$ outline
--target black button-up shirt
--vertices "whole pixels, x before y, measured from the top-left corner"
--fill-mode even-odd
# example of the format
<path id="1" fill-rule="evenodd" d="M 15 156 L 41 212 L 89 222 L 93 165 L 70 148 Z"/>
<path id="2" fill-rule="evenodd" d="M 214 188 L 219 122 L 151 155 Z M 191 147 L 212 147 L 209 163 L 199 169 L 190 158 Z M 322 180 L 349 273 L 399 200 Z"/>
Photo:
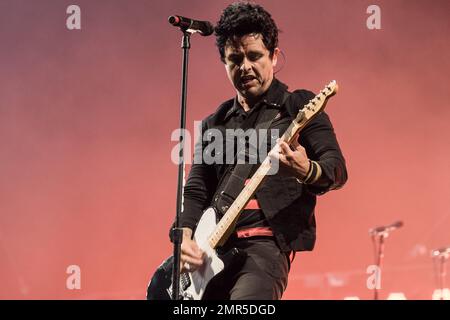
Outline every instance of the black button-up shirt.
<path id="1" fill-rule="evenodd" d="M 267 222 L 274 232 L 277 242 L 283 251 L 291 251 L 312 250 L 314 246 L 316 229 L 314 211 L 317 195 L 342 187 L 348 178 L 344 159 L 339 146 L 331 123 L 326 113 L 322 112 L 315 117 L 301 132 L 299 139 L 300 144 L 304 147 L 309 158 L 316 161 L 322 169 L 322 177 L 312 185 L 301 184 L 293 177 L 284 177 L 277 174 L 267 177 L 256 193 L 261 208 L 262 216 L 253 215 L 254 221 L 241 220 L 242 224 L 263 223 Z M 283 102 L 288 87 L 275 78 L 262 100 L 247 113 L 243 109 L 234 98 L 225 102 L 211 115 L 202 121 L 202 132 L 213 128 L 223 131 L 227 128 L 236 128 L 243 122 L 246 117 L 254 117 L 256 123 L 260 107 L 279 108 L 280 116 L 272 122 L 271 128 L 279 129 L 281 134 L 285 131 L 302 107 L 315 96 L 312 92 L 304 90 L 295 90 L 283 104 Z M 220 163 L 208 164 L 204 162 L 194 163 L 191 168 L 187 182 L 184 189 L 184 210 L 180 218 L 180 227 L 188 227 L 194 230 L 204 210 L 210 205 L 217 188 L 220 179 L 226 170 L 228 164 Z M 197 143 L 195 149 L 195 158 L 207 148 L 210 142 L 201 140 Z"/>

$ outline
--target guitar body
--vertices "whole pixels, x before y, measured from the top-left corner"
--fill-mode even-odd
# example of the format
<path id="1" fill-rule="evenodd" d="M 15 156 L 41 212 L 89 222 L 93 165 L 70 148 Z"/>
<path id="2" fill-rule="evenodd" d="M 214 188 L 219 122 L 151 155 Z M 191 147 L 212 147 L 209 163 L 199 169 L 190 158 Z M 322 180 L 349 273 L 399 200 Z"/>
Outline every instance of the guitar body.
<path id="1" fill-rule="evenodd" d="M 208 288 L 209 282 L 214 278 L 220 276 L 223 270 L 242 262 L 245 257 L 245 253 L 234 248 L 222 255 L 217 253 L 210 245 L 208 241 L 208 237 L 215 229 L 217 225 L 217 216 L 215 208 L 211 207 L 204 212 L 199 222 L 194 234 L 194 238 L 198 245 L 205 253 L 205 262 L 202 267 L 192 272 L 185 272 L 180 275 L 180 294 L 183 300 L 201 300 Z M 147 300 L 168 300 L 172 299 L 172 284 L 173 256 L 171 256 L 160 265 L 153 276 L 147 290 Z"/>

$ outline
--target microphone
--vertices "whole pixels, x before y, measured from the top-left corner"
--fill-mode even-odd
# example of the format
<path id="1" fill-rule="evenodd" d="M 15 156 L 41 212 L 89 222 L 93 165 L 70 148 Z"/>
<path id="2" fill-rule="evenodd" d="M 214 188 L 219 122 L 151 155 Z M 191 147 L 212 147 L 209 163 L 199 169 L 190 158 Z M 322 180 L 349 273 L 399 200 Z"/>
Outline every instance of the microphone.
<path id="1" fill-rule="evenodd" d="M 368 234 L 375 235 L 382 233 L 387 233 L 397 229 L 403 226 L 403 222 L 402 221 L 398 221 L 388 226 L 382 226 L 370 229 Z"/>
<path id="2" fill-rule="evenodd" d="M 177 15 L 173 15 L 168 18 L 169 23 L 173 25 L 173 26 L 177 26 L 187 31 L 194 32 L 198 32 L 203 36 L 207 36 L 211 35 L 214 31 L 214 27 L 213 26 L 210 22 L 206 21 L 201 21 L 195 20 L 181 16 Z"/>
<path id="3" fill-rule="evenodd" d="M 450 254 L 450 247 L 444 247 L 442 248 L 436 249 L 431 251 L 432 256 L 436 257 L 437 256 L 444 256 Z"/>

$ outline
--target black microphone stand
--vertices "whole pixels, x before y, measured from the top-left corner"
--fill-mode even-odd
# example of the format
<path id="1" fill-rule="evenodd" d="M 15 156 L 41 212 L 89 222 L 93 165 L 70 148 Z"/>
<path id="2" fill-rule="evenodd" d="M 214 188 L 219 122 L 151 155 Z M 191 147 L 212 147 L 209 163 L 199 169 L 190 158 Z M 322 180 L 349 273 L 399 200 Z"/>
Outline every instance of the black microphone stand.
<path id="1" fill-rule="evenodd" d="M 438 285 L 440 289 L 440 300 L 444 300 L 445 276 L 446 278 L 446 262 L 449 257 L 449 253 L 447 252 L 443 252 L 436 254 L 433 256 L 437 261 L 439 267 L 438 276 Z"/>
<path id="2" fill-rule="evenodd" d="M 374 300 L 378 300 L 379 298 L 379 283 L 381 286 L 381 278 L 380 280 L 382 263 L 384 256 L 385 238 L 387 238 L 388 234 L 386 231 L 380 233 L 376 232 L 372 232 L 372 240 L 374 245 L 375 255 L 375 261 L 377 268 L 376 273 L 374 293 Z M 378 238 L 378 244 L 376 241 Z"/>
<path id="3" fill-rule="evenodd" d="M 373 244 L 374 245 L 375 261 L 377 269 L 376 270 L 376 276 L 375 280 L 376 280 L 374 291 L 374 300 L 379 300 L 379 290 L 381 287 L 381 272 L 382 264 L 384 256 L 385 240 L 389 235 L 389 231 L 390 232 L 399 228 L 403 226 L 403 221 L 398 221 L 388 226 L 379 227 L 369 230 L 369 234 L 371 235 Z"/>
<path id="4" fill-rule="evenodd" d="M 183 230 L 179 227 L 179 222 L 182 210 L 184 178 L 185 165 L 184 156 L 185 129 L 186 115 L 187 84 L 188 61 L 190 45 L 190 37 L 192 33 L 187 31 L 186 29 L 180 28 L 183 33 L 181 49 L 183 50 L 182 65 L 182 71 L 180 111 L 180 131 L 179 144 L 180 148 L 179 153 L 178 176 L 176 214 L 174 226 L 171 231 L 171 240 L 174 246 L 173 253 L 172 293 L 172 300 L 180 300 L 180 262 L 181 246 L 183 234 Z"/>
<path id="5" fill-rule="evenodd" d="M 439 274 L 440 280 L 440 286 L 441 300 L 444 300 L 444 291 L 445 285 L 446 267 L 446 261 L 448 258 L 448 254 L 444 254 L 440 256 L 440 270 Z"/>

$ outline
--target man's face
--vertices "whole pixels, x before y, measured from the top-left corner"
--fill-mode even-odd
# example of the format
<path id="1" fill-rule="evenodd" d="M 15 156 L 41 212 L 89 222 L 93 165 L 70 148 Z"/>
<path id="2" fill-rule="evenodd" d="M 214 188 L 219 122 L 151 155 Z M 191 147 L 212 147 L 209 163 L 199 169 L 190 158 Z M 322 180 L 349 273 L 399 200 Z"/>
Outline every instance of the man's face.
<path id="1" fill-rule="evenodd" d="M 241 96 L 247 99 L 254 99 L 263 94 L 269 87 L 273 78 L 273 69 L 276 65 L 279 48 L 275 49 L 271 59 L 270 52 L 263 43 L 261 34 L 255 35 L 246 35 L 233 41 L 228 41 L 225 47 L 225 67 L 229 78 L 232 83 Z"/>

